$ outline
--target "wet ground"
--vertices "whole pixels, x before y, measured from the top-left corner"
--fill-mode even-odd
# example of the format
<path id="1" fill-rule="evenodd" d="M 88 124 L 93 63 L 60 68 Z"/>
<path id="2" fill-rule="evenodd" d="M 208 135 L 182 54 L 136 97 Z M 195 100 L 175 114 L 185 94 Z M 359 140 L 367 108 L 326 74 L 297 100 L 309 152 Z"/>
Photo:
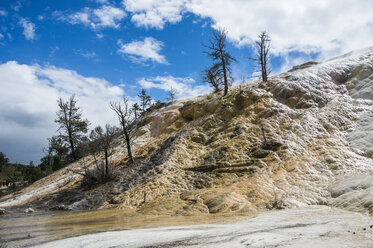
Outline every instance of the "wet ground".
<path id="1" fill-rule="evenodd" d="M 312 206 L 312 207 L 266 212 L 239 222 L 228 224 L 217 224 L 190 226 L 175 226 L 100 233 L 71 238 L 45 244 L 38 247 L 87 247 L 91 248 L 100 247 L 160 247 L 164 248 L 177 247 L 209 247 L 213 248 L 226 247 L 232 248 L 237 247 L 288 247 L 315 247 L 342 248 L 373 247 L 373 221 L 371 217 L 356 213 L 324 206 Z"/>
<path id="2" fill-rule="evenodd" d="M 48 211 L 29 213 L 10 213 L 0 217 L 0 237 L 2 242 L 6 242 L 9 247 L 28 247 L 38 245 L 55 240 L 100 232 L 120 230 L 158 227 L 165 226 L 190 225 L 212 223 L 230 223 L 247 218 L 250 216 L 213 215 L 191 216 L 150 216 L 137 214 L 137 212 L 120 210 L 97 210 L 95 211 L 86 211 L 82 212 L 70 211 Z"/>

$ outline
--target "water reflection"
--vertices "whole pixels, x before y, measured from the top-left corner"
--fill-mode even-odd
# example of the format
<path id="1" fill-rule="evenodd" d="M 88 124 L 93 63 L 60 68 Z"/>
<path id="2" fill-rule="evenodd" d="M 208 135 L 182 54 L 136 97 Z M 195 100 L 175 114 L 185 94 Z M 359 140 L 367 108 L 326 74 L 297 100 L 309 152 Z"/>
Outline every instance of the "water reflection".
<path id="1" fill-rule="evenodd" d="M 0 216 L 0 238 L 4 241 L 8 242 L 9 247 L 26 247 L 47 242 L 54 240 L 76 236 L 98 232 L 128 229 L 146 228 L 163 226 L 180 225 L 187 225 L 213 223 L 231 223 L 247 217 L 243 216 L 234 216 L 229 214 L 221 215 L 183 216 L 166 216 L 142 215 L 133 211 L 123 210 L 99 210 L 95 211 L 87 211 L 77 212 L 59 211 L 37 212 L 28 214 L 20 213 Z"/>

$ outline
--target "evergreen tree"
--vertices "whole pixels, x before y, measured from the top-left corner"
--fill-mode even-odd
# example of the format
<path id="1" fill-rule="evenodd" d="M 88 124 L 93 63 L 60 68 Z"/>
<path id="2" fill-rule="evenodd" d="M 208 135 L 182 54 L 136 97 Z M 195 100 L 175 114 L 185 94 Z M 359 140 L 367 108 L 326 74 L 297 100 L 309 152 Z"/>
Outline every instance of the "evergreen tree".
<path id="1" fill-rule="evenodd" d="M 141 108 L 139 104 L 137 103 L 136 103 L 132 105 L 131 110 L 134 114 L 135 119 L 136 119 L 138 118 L 140 114 L 142 109 Z"/>
<path id="2" fill-rule="evenodd" d="M 0 173 L 4 167 L 9 163 L 9 160 L 4 153 L 0 152 Z"/>
<path id="3" fill-rule="evenodd" d="M 74 161 L 78 159 L 78 154 L 76 148 L 82 140 L 86 132 L 87 134 L 89 123 L 87 119 L 83 119 L 81 114 L 80 109 L 77 105 L 77 102 L 73 94 L 68 101 L 64 101 L 61 97 L 58 101 L 59 111 L 55 114 L 57 114 L 57 119 L 56 117 L 55 122 L 59 124 L 59 131 L 62 131 L 59 136 L 63 141 L 67 143 L 70 149 L 72 157 L 73 157 Z"/>
<path id="4" fill-rule="evenodd" d="M 151 99 L 152 101 L 151 97 L 146 94 L 146 90 L 143 88 L 138 96 L 140 98 L 141 104 L 142 112 L 145 112 L 147 110 L 148 106 L 152 105 L 151 104 Z"/>
<path id="5" fill-rule="evenodd" d="M 17 182 L 21 181 L 23 178 L 22 171 L 19 165 L 17 164 L 10 164 L 8 163 L 3 169 L 2 174 L 6 179 L 8 181 L 12 184 L 12 189 L 14 194 L 15 193 L 17 188 Z"/>

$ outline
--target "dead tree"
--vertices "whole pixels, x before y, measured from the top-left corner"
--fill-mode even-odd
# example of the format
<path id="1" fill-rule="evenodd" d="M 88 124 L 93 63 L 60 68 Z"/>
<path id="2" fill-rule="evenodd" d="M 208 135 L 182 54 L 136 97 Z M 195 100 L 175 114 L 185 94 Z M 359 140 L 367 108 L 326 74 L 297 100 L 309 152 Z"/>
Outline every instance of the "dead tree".
<path id="1" fill-rule="evenodd" d="M 212 68 L 206 68 L 203 72 L 203 74 L 202 81 L 209 84 L 214 90 L 214 94 L 215 93 L 219 92 L 222 88 L 221 87 L 223 82 L 222 82 L 220 77 L 218 77 L 215 71 L 214 72 Z"/>
<path id="2" fill-rule="evenodd" d="M 231 72 L 231 62 L 237 62 L 235 58 L 230 55 L 227 51 L 226 46 L 226 39 L 227 33 L 226 29 L 220 28 L 218 31 L 213 31 L 213 36 L 210 40 L 210 45 L 202 45 L 208 49 L 208 51 L 204 51 L 213 61 L 214 63 L 210 70 L 216 73 L 216 77 L 223 82 L 224 88 L 224 97 L 228 92 L 228 88 L 234 79 L 230 76 Z"/>
<path id="3" fill-rule="evenodd" d="M 255 42 L 255 54 L 253 58 L 249 58 L 249 59 L 254 61 L 257 65 L 259 70 L 256 71 L 259 72 L 260 70 L 262 80 L 263 82 L 267 82 L 268 76 L 271 72 L 271 70 L 269 62 L 270 42 L 271 40 L 269 36 L 266 31 L 262 31 L 258 37 L 260 39 Z"/>
<path id="4" fill-rule="evenodd" d="M 130 122 L 131 118 L 131 117 L 128 105 L 128 98 L 124 97 L 123 100 L 123 105 L 119 102 L 110 102 L 111 108 L 116 114 L 119 120 L 123 133 L 124 134 L 127 147 L 127 150 L 129 158 L 130 163 L 134 162 L 131 150 L 130 136 L 128 126 Z"/>
<path id="5" fill-rule="evenodd" d="M 103 152 L 105 161 L 105 173 L 104 177 L 106 178 L 110 177 L 110 172 L 109 157 L 112 153 L 113 143 L 115 136 L 115 127 L 109 126 L 111 125 L 106 124 L 105 129 L 104 131 L 101 126 L 97 126 L 94 130 L 91 131 L 90 136 L 92 147 L 92 148 L 91 152 L 96 153 L 97 150 Z M 94 156 L 94 157 L 96 161 L 95 154 Z"/>
<path id="6" fill-rule="evenodd" d="M 174 102 L 176 97 L 176 93 L 177 93 L 175 89 L 171 87 L 171 88 L 168 93 L 167 100 L 171 102 L 172 103 Z"/>

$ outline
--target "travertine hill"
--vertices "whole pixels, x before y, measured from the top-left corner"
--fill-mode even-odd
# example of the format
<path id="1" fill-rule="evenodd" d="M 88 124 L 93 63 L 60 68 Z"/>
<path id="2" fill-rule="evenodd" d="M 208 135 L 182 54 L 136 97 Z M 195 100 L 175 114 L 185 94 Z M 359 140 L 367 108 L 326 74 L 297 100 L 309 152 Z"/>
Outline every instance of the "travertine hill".
<path id="1" fill-rule="evenodd" d="M 80 190 L 79 183 L 81 177 L 67 170 L 72 168 L 79 170 L 80 162 L 72 164 L 25 189 L 14 199 L 4 199 L 0 207 L 28 204 L 39 207 L 49 207 L 59 203 L 73 209 L 98 208 L 135 208 L 139 213 L 162 214 L 191 214 L 233 212 L 247 212 L 267 208 L 287 208 L 314 204 L 332 205 L 358 211 L 373 211 L 373 195 L 369 193 L 372 187 L 373 151 L 373 48 L 358 51 L 321 63 L 311 62 L 295 67 L 288 72 L 271 78 L 267 83 L 253 82 L 233 87 L 225 98 L 221 93 L 202 96 L 165 105 L 146 114 L 137 123 L 133 136 L 135 164 L 128 167 L 124 144 L 120 144 L 112 158 L 118 172 L 117 178 L 113 181 L 90 190 Z"/>

